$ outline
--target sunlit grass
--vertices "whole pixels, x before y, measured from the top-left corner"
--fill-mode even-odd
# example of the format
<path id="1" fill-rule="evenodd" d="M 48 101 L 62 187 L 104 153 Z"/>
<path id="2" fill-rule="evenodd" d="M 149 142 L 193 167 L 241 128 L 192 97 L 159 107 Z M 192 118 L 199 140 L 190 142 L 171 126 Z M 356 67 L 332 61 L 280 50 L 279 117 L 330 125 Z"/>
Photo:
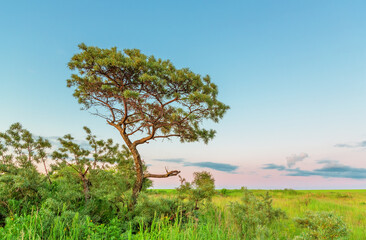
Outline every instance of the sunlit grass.
<path id="1" fill-rule="evenodd" d="M 322 211 L 333 212 L 338 215 L 341 216 L 351 231 L 350 238 L 356 240 L 365 239 L 366 233 L 366 190 L 295 190 L 268 190 L 269 192 L 273 199 L 273 207 L 280 208 L 286 212 L 288 219 L 283 220 L 281 221 L 286 222 L 288 229 L 286 230 L 292 232 L 293 236 L 300 232 L 293 220 L 294 218 L 304 216 L 306 211 Z M 213 197 L 212 202 L 216 205 L 220 207 L 225 211 L 226 206 L 231 202 L 238 201 L 241 199 L 242 194 L 240 190 L 227 190 L 226 196 L 220 195 L 219 190 L 217 195 Z M 175 190 L 170 189 L 168 190 L 153 190 L 157 191 L 158 195 L 171 195 L 175 193 Z M 267 190 L 251 190 L 257 195 L 265 194 Z"/>
<path id="2" fill-rule="evenodd" d="M 200 216 L 190 218 L 188 222 L 183 223 L 179 216 L 172 221 L 163 216 L 155 216 L 150 228 L 140 227 L 140 231 L 136 232 L 131 231 L 121 232 L 116 225 L 101 225 L 95 224 L 88 218 L 80 218 L 76 214 L 71 225 L 66 225 L 60 217 L 56 217 L 48 230 L 42 225 L 41 216 L 38 211 L 34 211 L 32 215 L 16 216 L 7 219 L 8 228 L 0 230 L 0 235 L 5 239 L 85 239 L 182 239 L 241 239 L 240 230 L 234 223 L 229 210 L 230 203 L 240 201 L 243 193 L 239 190 L 229 190 L 223 195 L 219 190 L 212 200 L 213 208 L 207 203 L 202 204 L 202 212 Z M 269 225 L 271 231 L 277 233 L 278 239 L 293 239 L 304 231 L 295 223 L 294 218 L 303 217 L 307 211 L 320 211 L 332 212 L 342 217 L 350 232 L 350 239 L 358 240 L 365 239 L 366 233 L 366 190 L 323 190 L 319 191 L 269 190 L 273 203 L 273 207 L 281 209 L 286 212 L 287 218 L 281 219 Z M 178 193 L 174 190 L 148 190 L 149 197 L 171 197 Z M 266 194 L 266 190 L 252 190 L 256 196 Z"/>

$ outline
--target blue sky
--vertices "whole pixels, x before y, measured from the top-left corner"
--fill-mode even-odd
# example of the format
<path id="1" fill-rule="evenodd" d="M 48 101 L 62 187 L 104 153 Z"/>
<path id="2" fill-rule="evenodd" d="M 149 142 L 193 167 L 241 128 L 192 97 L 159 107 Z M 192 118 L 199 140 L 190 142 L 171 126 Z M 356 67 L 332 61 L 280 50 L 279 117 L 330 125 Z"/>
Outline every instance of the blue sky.
<path id="1" fill-rule="evenodd" d="M 206 123 L 217 130 L 217 137 L 207 145 L 200 143 L 181 144 L 177 141 L 158 141 L 141 147 L 141 154 L 153 172 L 164 171 L 164 166 L 181 169 L 184 176 L 189 179 L 193 171 L 210 170 L 216 178 L 216 185 L 220 187 L 281 188 L 290 187 L 299 189 L 364 188 L 366 181 L 365 171 L 366 143 L 366 107 L 366 3 L 361 1 L 140 1 L 7 1 L 0 4 L 0 79 L 1 87 L 0 100 L 2 111 L 0 122 L 0 131 L 7 129 L 10 124 L 18 121 L 35 134 L 50 137 L 60 136 L 70 132 L 79 139 L 83 137 L 82 126 L 87 125 L 100 137 L 122 141 L 115 130 L 106 125 L 104 121 L 83 111 L 72 96 L 72 90 L 66 87 L 66 79 L 72 74 L 67 68 L 67 63 L 73 54 L 78 53 L 77 44 L 82 42 L 99 47 L 138 48 L 147 54 L 170 60 L 178 67 L 188 67 L 196 73 L 209 74 L 219 87 L 219 98 L 232 108 L 219 124 Z M 178 179 L 156 180 L 155 187 L 176 187 L 179 183 Z"/>

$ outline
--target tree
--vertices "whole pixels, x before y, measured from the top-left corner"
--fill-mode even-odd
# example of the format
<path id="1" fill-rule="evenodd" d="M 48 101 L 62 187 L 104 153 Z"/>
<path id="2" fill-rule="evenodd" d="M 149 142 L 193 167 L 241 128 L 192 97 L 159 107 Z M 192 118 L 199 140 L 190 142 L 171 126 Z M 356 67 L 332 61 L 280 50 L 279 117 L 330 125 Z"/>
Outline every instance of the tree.
<path id="1" fill-rule="evenodd" d="M 153 56 L 148 57 L 136 49 L 126 49 L 122 52 L 115 47 L 109 49 L 105 49 L 79 44 L 81 52 L 73 56 L 68 65 L 71 70 L 78 70 L 77 74 L 72 74 L 66 86 L 74 88 L 74 96 L 85 109 L 93 108 L 96 115 L 106 119 L 107 123 L 117 129 L 133 156 L 136 170 L 136 180 L 132 195 L 132 202 L 135 203 L 145 178 L 164 178 L 178 175 L 180 170 L 168 171 L 164 174 L 152 174 L 143 170 L 143 163 L 137 147 L 152 140 L 164 138 L 177 137 L 183 142 L 191 142 L 202 140 L 206 143 L 215 136 L 215 131 L 202 128 L 201 124 L 203 120 L 207 119 L 218 122 L 230 107 L 217 100 L 218 89 L 208 75 L 204 77 L 194 73 L 187 68 L 178 69 L 168 60 L 157 59 Z"/>
<path id="2" fill-rule="evenodd" d="M 0 225 L 2 224 L 4 216 L 6 216 L 9 212 L 15 215 L 14 211 L 19 211 L 21 210 L 25 212 L 31 209 L 31 207 L 39 205 L 42 200 L 46 185 L 46 177 L 37 171 L 37 165 L 41 162 L 45 163 L 47 155 L 47 151 L 51 146 L 48 140 L 46 140 L 41 137 L 35 138 L 28 130 L 24 129 L 20 123 L 13 123 L 6 132 L 0 134 Z M 44 164 L 46 175 L 51 185 L 51 183 L 46 165 Z"/>
<path id="3" fill-rule="evenodd" d="M 133 177 L 129 175 L 133 168 L 130 164 L 131 162 L 129 149 L 125 148 L 120 149 L 119 144 L 114 144 L 112 139 L 105 140 L 97 139 L 88 127 L 83 127 L 87 135 L 86 139 L 88 143 L 87 146 L 82 146 L 75 142 L 74 138 L 69 133 L 62 138 L 58 139 L 61 146 L 58 150 L 53 152 L 52 157 L 56 163 L 52 165 L 53 170 L 60 170 L 65 169 L 65 167 L 71 168 L 75 176 L 81 182 L 85 201 L 86 203 L 90 197 L 90 193 L 91 179 L 98 179 L 96 175 L 101 175 L 105 176 L 107 172 L 113 170 L 121 176 L 121 178 L 128 182 Z M 104 186 L 99 188 L 100 192 L 100 189 L 107 188 Z M 104 184 L 98 183 L 99 186 Z M 106 182 L 104 185 L 108 185 Z"/>
<path id="4" fill-rule="evenodd" d="M 180 177 L 181 185 L 177 189 L 179 195 L 181 199 L 183 199 L 187 198 L 192 201 L 194 202 L 194 209 L 198 209 L 198 203 L 204 199 L 211 200 L 212 197 L 215 193 L 215 183 L 214 185 L 215 180 L 211 174 L 212 173 L 205 171 L 201 171 L 203 172 L 194 172 L 193 175 L 194 175 L 194 179 L 191 183 L 187 182 L 184 178 Z"/>

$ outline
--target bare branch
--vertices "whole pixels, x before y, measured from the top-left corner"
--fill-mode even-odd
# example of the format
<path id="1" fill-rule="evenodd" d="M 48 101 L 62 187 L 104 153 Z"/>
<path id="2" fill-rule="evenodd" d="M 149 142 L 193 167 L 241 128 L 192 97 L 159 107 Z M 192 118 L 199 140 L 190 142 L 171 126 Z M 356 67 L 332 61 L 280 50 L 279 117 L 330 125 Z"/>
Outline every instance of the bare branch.
<path id="1" fill-rule="evenodd" d="M 175 170 L 171 171 L 167 171 L 167 173 L 165 174 L 154 174 L 146 173 L 144 174 L 144 178 L 165 178 L 173 176 L 177 176 L 181 171 Z"/>

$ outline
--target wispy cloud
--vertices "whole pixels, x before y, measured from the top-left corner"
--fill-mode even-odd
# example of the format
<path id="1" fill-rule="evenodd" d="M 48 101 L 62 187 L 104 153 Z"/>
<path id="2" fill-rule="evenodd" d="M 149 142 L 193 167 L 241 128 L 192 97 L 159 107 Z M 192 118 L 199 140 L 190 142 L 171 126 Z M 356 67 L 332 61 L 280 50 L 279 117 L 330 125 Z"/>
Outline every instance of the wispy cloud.
<path id="1" fill-rule="evenodd" d="M 330 160 L 326 159 L 324 160 L 318 160 L 317 163 L 322 164 L 335 164 L 339 162 L 340 161 L 334 160 Z"/>
<path id="2" fill-rule="evenodd" d="M 184 159 L 182 158 L 170 158 L 168 159 L 152 159 L 155 161 L 166 162 L 179 163 L 183 163 L 184 161 Z"/>
<path id="3" fill-rule="evenodd" d="M 264 164 L 265 166 L 261 168 L 264 169 L 273 169 L 281 171 L 285 170 L 287 168 L 283 165 L 271 164 Z"/>
<path id="4" fill-rule="evenodd" d="M 360 141 L 362 142 L 358 142 L 353 144 L 335 144 L 334 147 L 343 148 L 362 148 L 366 147 L 366 141 Z"/>
<path id="5" fill-rule="evenodd" d="M 285 168 L 283 165 L 267 164 L 261 169 L 275 169 L 279 171 L 284 171 L 286 176 L 320 176 L 326 178 L 341 178 L 362 179 L 366 179 L 366 168 L 356 168 L 349 166 L 344 165 L 335 160 L 321 160 L 316 163 L 320 164 L 324 164 L 324 166 L 320 168 L 312 170 L 302 170 L 298 168 L 294 169 L 290 168 Z"/>
<path id="6" fill-rule="evenodd" d="M 208 168 L 216 170 L 225 172 L 232 173 L 236 170 L 237 170 L 239 166 L 223 163 L 205 162 L 186 162 L 185 161 L 184 166 L 195 166 L 203 168 Z"/>
<path id="7" fill-rule="evenodd" d="M 287 166 L 291 168 L 292 167 L 298 162 L 303 161 L 304 159 L 309 157 L 310 156 L 306 153 L 301 153 L 297 155 L 295 154 L 293 154 L 285 159 L 287 159 Z"/>
<path id="8" fill-rule="evenodd" d="M 355 146 L 348 144 L 347 144 L 335 144 L 334 147 L 343 148 L 351 148 Z"/>
<path id="9" fill-rule="evenodd" d="M 169 158 L 167 159 L 154 159 L 152 160 L 163 162 L 167 162 L 183 164 L 183 166 L 193 166 L 203 168 L 208 168 L 229 173 L 235 173 L 235 169 L 236 170 L 240 167 L 235 165 L 225 163 L 205 162 L 189 162 L 182 158 Z"/>

